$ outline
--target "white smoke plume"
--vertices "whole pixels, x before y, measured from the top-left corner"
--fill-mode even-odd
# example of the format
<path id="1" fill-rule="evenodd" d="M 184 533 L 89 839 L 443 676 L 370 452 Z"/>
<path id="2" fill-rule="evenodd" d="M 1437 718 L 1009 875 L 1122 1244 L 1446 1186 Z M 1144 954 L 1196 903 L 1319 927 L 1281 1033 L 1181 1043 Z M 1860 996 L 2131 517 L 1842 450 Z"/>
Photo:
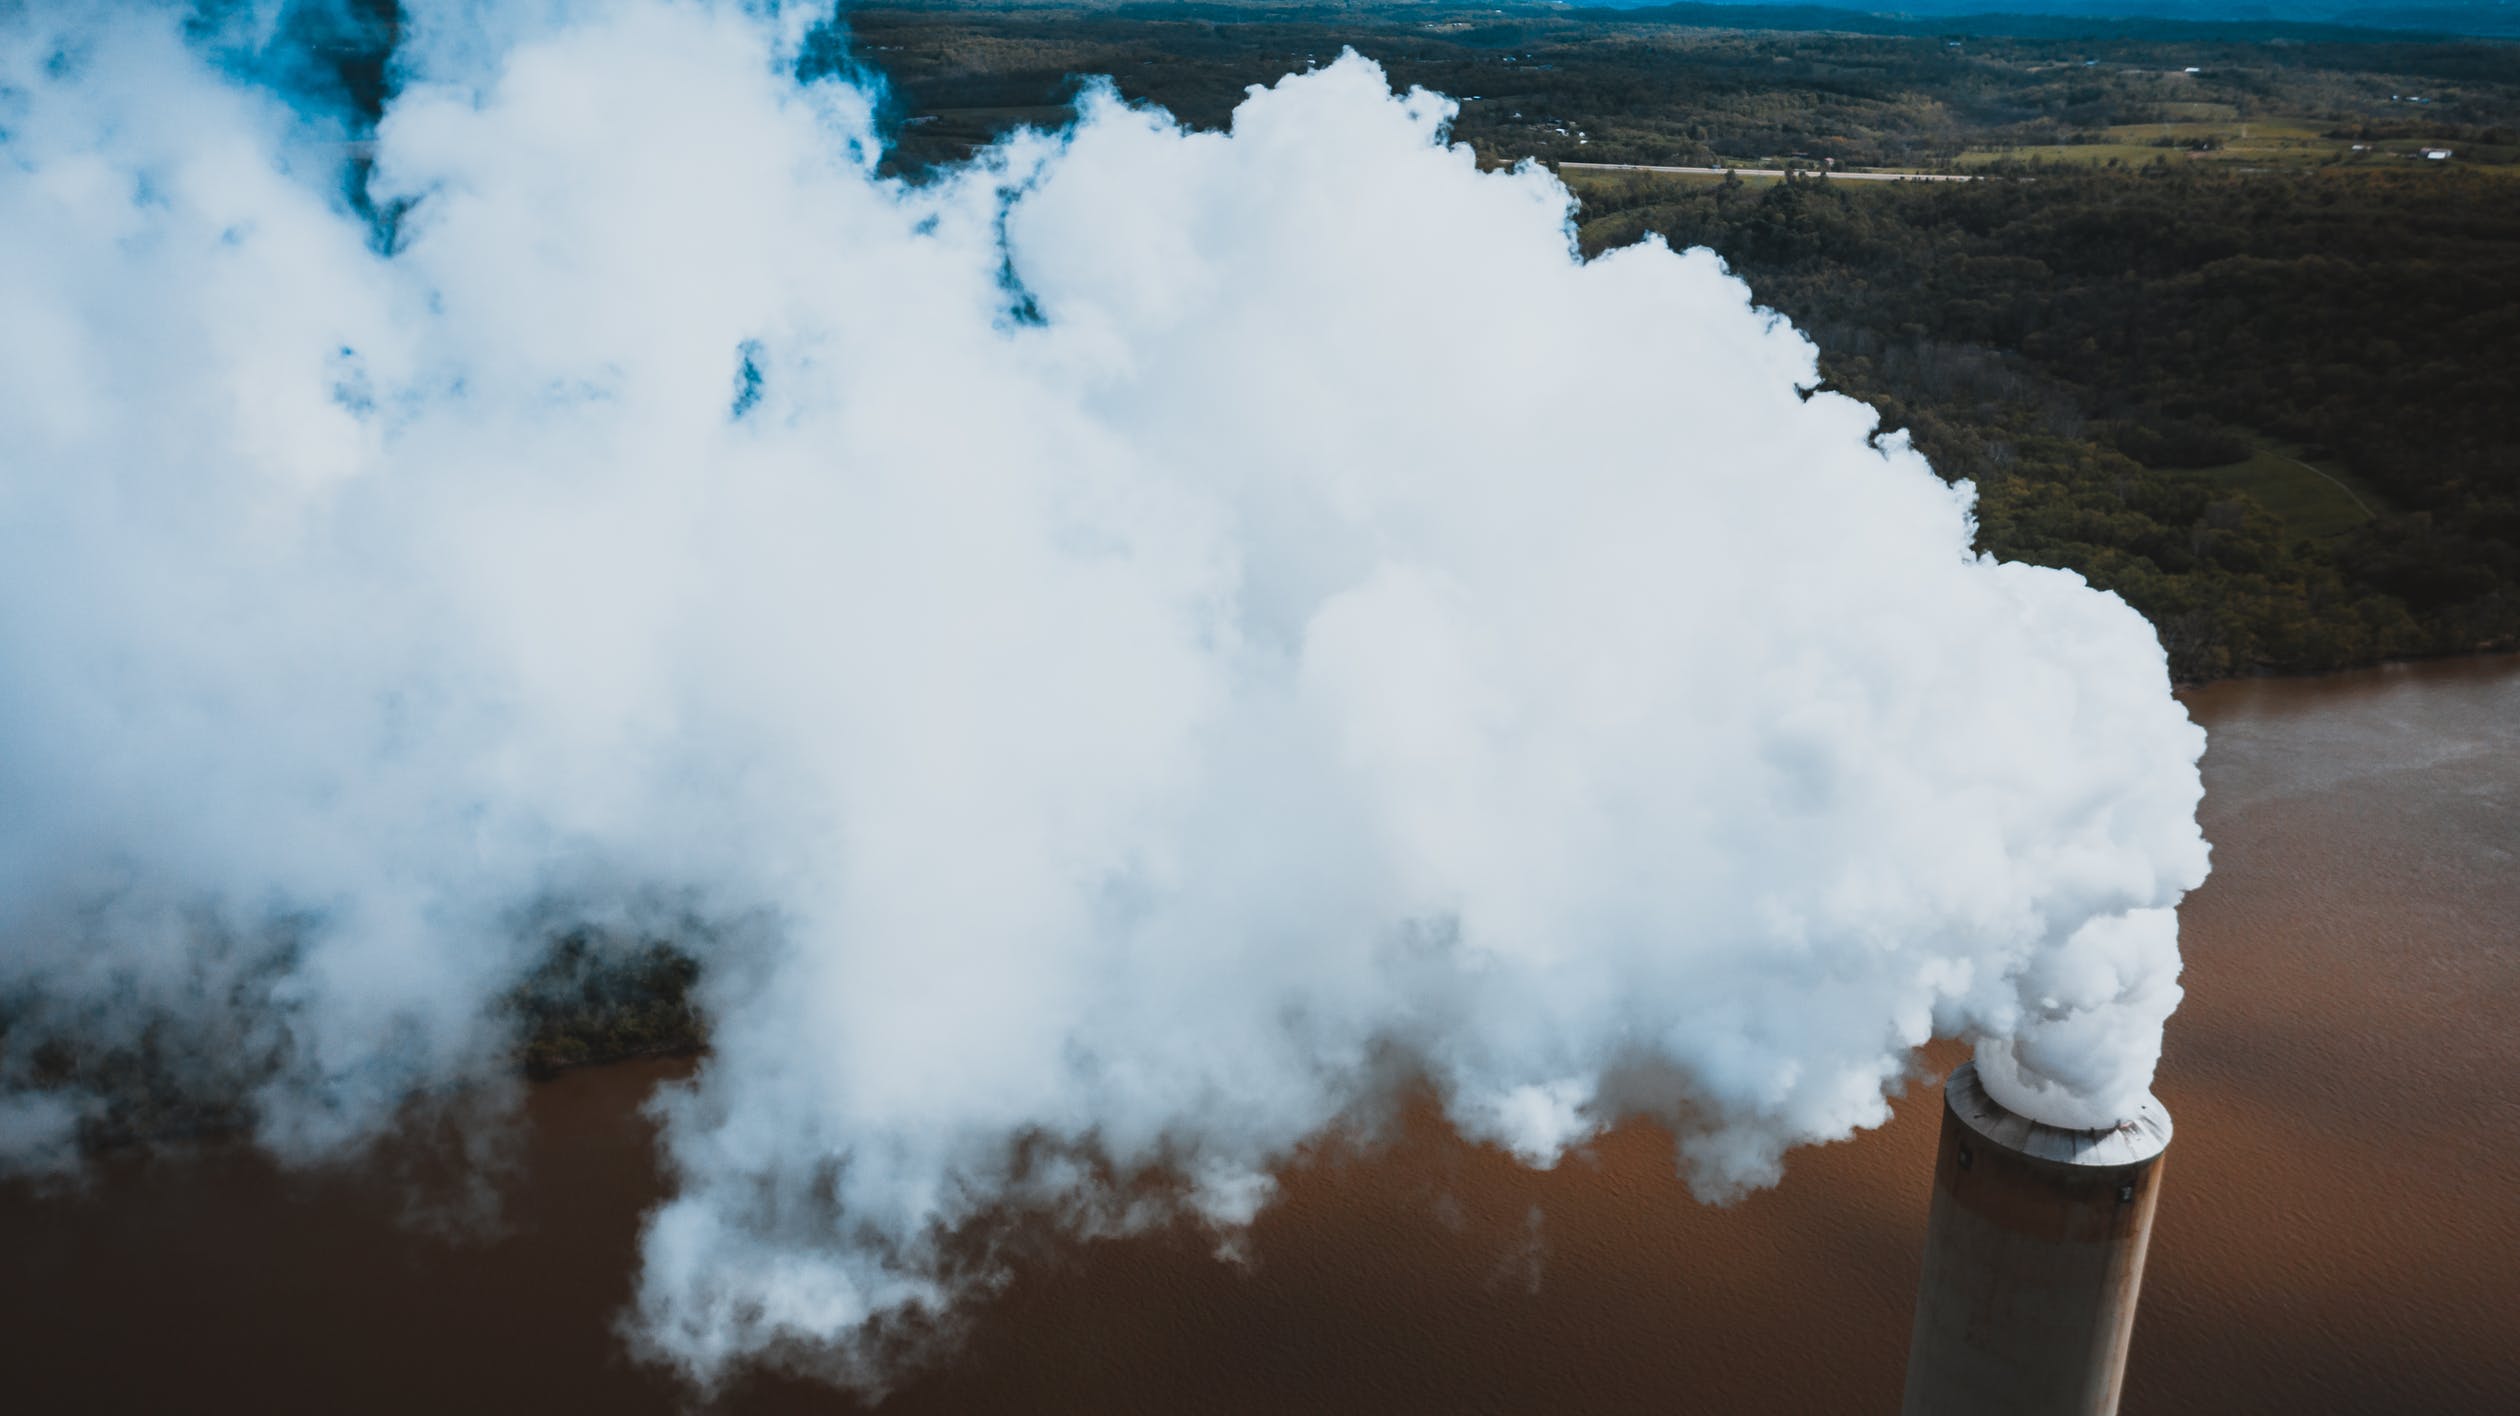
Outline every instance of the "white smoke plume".
<path id="1" fill-rule="evenodd" d="M 1198 1212 L 1228 1232 L 1268 1202 L 1272 1166 L 1409 1075 L 1428 1080 L 1459 1128 L 1543 1166 L 1622 1117 L 1662 1118 L 1705 1194 L 1774 1182 L 1786 1150 L 1880 1123 L 1931 1036 L 1975 1037 L 1999 1098 L 2061 1125 L 2107 1125 L 2145 1092 L 2177 988 L 2175 903 L 2205 875 L 2193 727 L 2144 621 L 2073 575 L 1973 555 L 1970 495 L 1817 381 L 1814 349 L 1702 251 L 1573 252 L 1568 193 L 1544 171 L 1482 172 L 1444 137 L 1452 106 L 1353 57 L 1254 92 L 1219 134 L 1095 93 L 1071 130 L 1020 135 L 930 183 L 883 178 L 867 92 L 793 77 L 794 23 L 727 4 L 542 5 L 494 30 L 431 11 L 378 133 L 368 196 L 400 214 L 389 244 L 343 195 L 340 133 L 211 65 L 160 8 L 37 6 L 0 26 L 0 1158 L 21 1169 L 68 1164 L 100 1098 L 44 1059 L 58 1038 L 129 1049 L 236 1098 L 264 1142 L 292 1158 L 352 1150 L 426 1099 L 479 1095 L 508 1069 L 505 998 L 560 920 L 673 930 L 700 959 L 714 1052 L 661 1106 L 674 1195 L 649 1224 L 634 1325 L 643 1349 L 705 1381 L 766 1350 L 802 1346 L 859 1362 L 872 1325 L 966 1291 L 940 1235 L 1010 1202 L 1105 1232 Z"/>

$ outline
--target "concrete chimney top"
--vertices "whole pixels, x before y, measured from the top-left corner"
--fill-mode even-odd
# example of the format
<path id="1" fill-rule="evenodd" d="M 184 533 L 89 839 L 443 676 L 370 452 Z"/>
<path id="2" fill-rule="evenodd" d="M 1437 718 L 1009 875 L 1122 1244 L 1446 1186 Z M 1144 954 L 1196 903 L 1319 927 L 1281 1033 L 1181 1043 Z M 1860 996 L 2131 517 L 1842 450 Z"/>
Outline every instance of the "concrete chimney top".
<path id="1" fill-rule="evenodd" d="M 1973 1060 L 1957 1069 L 1946 1082 L 1945 1097 L 1952 1116 L 1990 1144 L 2015 1153 L 2061 1165 L 2104 1169 L 2139 1164 L 2160 1156 L 2172 1137 L 2171 1117 L 2158 1100 L 2148 1094 L 2134 1116 L 2109 1129 L 2075 1130 L 2038 1122 L 2006 1109 L 1985 1092 Z"/>

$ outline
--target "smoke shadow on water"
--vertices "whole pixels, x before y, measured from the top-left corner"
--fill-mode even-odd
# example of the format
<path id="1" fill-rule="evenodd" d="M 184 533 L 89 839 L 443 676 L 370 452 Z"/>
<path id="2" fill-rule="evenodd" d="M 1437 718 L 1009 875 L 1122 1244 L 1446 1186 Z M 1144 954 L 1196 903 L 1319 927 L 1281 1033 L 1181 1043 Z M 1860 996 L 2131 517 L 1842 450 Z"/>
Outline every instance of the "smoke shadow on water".
<path id="1" fill-rule="evenodd" d="M 2494 1411 L 2520 1380 L 2508 1322 L 2520 1308 L 2520 1202 L 2506 1180 L 2520 1151 L 2511 1038 L 2520 1035 L 2520 722 L 2520 673 L 2509 663 L 2433 665 L 2323 680 L 2225 685 L 2190 696 L 2211 731 L 2204 816 L 2218 870 L 2185 907 L 2188 1001 L 2172 1024 L 2159 1089 L 2179 1120 L 2130 1373 L 2129 1412 Z M 1130 1239 L 1042 1244 L 1011 1230 L 1014 1276 L 973 1310 L 953 1349 L 880 1402 L 882 1412 L 1884 1412 L 1896 1405 L 1937 1120 L 1932 1089 L 1915 1088 L 1880 1132 L 1792 1156 L 1784 1184 L 1723 1208 L 1695 1204 L 1675 1176 L 1668 1137 L 1632 1124 L 1545 1173 L 1454 1137 L 1423 1101 L 1406 1105 L 1387 1145 L 1362 1154 L 1327 1145 L 1299 1161 L 1233 1261 L 1193 1225 Z M 412 1195 L 442 1196 L 421 1146 L 361 1168 L 285 1174 L 246 1150 L 111 1158 L 73 1195 L 0 1189 L 0 1309 L 16 1410 L 684 1411 L 692 1398 L 670 1375 L 632 1360 L 615 1329 L 631 1293 L 641 1214 L 664 1194 L 640 1101 L 691 1062 L 642 1062 L 569 1073 L 533 1088 L 503 1165 L 500 1221 L 485 1230 L 412 1223 Z M 732 1412 L 849 1411 L 866 1403 L 804 1378 L 754 1373 L 721 1395 Z"/>
<path id="2" fill-rule="evenodd" d="M 955 1352 L 889 1395 L 884 1412 L 1044 1410 L 1175 1412 L 1625 1410 L 1683 1389 L 1722 1409 L 1829 1407 L 1850 1391 L 1892 1400 L 1905 1329 L 1857 1319 L 1903 1309 L 1916 1264 L 1901 1215 L 1933 1139 L 1930 1125 L 1883 1136 L 1907 1164 L 1881 1167 L 1878 1144 L 1813 1153 L 1790 1186 L 1722 1209 L 1695 1204 L 1673 1174 L 1669 1137 L 1646 1125 L 1623 1128 L 1548 1174 L 1458 1140 L 1422 1098 L 1407 1105 L 1389 1142 L 1364 1155 L 1327 1147 L 1290 1168 L 1239 1257 L 1219 1261 L 1212 1236 L 1188 1225 L 1147 1237 L 1057 1245 L 1011 1235 L 1016 1277 L 974 1311 Z M 406 1165 L 286 1174 L 246 1149 L 108 1162 L 83 1195 L 0 1202 L 0 1243 L 13 1257 L 0 1309 L 42 1410 L 196 1407 L 207 1392 L 248 1393 L 259 1410 L 680 1410 L 687 1396 L 666 1374 L 631 1362 L 612 1327 L 630 1292 L 641 1212 L 662 1194 L 639 1101 L 690 1063 L 646 1062 L 570 1073 L 535 1088 L 496 1227 L 467 1235 L 411 1226 Z M 843 1411 L 860 1404 L 814 1382 L 754 1374 L 723 1396 L 731 1411 Z M 1766 1364 L 1743 1359 L 1813 1320 L 1845 1325 L 1827 1349 Z M 1832 1202 L 1814 1211 L 1799 1196 L 1825 1188 Z M 1813 1285 L 1795 1295 L 1779 1279 L 1797 1273 Z"/>

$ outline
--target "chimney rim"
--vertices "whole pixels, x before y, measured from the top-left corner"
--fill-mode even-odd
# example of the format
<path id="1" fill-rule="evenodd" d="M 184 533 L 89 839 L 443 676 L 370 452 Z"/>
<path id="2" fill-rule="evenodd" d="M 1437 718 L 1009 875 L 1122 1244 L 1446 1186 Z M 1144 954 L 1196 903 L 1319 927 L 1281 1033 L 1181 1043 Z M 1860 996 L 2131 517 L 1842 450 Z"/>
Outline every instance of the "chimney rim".
<path id="1" fill-rule="evenodd" d="M 1973 1060 L 1953 1071 L 1943 1089 L 1947 1110 L 1980 1139 L 1998 1148 L 2056 1164 L 2099 1170 L 2145 1164 L 2162 1155 L 2174 1131 L 2168 1111 L 2149 1093 L 2132 1116 L 2107 1129 L 2083 1130 L 2055 1126 L 2025 1117 L 2002 1106 L 1985 1091 Z"/>

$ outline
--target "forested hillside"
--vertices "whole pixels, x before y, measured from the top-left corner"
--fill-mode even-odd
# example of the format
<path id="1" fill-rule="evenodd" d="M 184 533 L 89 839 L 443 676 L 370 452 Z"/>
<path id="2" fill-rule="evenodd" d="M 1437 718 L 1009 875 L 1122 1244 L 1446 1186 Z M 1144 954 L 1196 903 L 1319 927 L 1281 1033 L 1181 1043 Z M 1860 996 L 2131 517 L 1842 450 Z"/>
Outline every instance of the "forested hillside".
<path id="1" fill-rule="evenodd" d="M 945 2 L 850 10 L 854 57 L 885 77 L 895 99 L 896 162 L 906 169 L 952 159 L 1015 123 L 1057 124 L 1085 76 L 1110 75 L 1129 98 L 1155 102 L 1196 126 L 1221 125 L 1246 87 L 1330 59 L 1350 45 L 1385 65 L 1397 83 L 1433 88 L 1459 101 L 1456 135 L 1492 162 L 1518 158 L 1655 163 L 1835 163 L 1842 166 L 1940 168 L 2036 149 L 2103 162 L 2166 156 L 2203 163 L 2394 162 L 2424 143 L 2454 143 L 2458 166 L 2520 164 L 2520 61 L 2511 45 L 2395 40 L 2369 33 L 2318 43 L 2271 43 L 2242 31 L 2159 27 L 2118 37 L 1981 35 L 1915 29 L 1889 34 L 1732 28 L 1728 16 L 1828 20 L 1828 11 L 1729 11 L 1705 5 L 1639 12 L 1436 6 L 1272 6 L 1171 3 L 1002 10 Z"/>
<path id="2" fill-rule="evenodd" d="M 1813 333 L 1830 380 L 1907 428 L 1944 473 L 1978 482 L 1984 546 L 2002 556 L 2073 567 L 2125 595 L 2156 621 L 2182 677 L 2328 668 L 2387 656 L 2512 643 L 2520 626 L 2520 190 L 2491 179 L 2439 181 L 2381 175 L 2203 173 L 2166 166 L 2132 171 L 2045 169 L 2012 180 L 1864 188 L 1821 180 L 1682 184 L 1644 179 L 1586 185 L 1585 243 L 1596 250 L 1652 231 L 1723 252 L 1759 296 Z"/>

